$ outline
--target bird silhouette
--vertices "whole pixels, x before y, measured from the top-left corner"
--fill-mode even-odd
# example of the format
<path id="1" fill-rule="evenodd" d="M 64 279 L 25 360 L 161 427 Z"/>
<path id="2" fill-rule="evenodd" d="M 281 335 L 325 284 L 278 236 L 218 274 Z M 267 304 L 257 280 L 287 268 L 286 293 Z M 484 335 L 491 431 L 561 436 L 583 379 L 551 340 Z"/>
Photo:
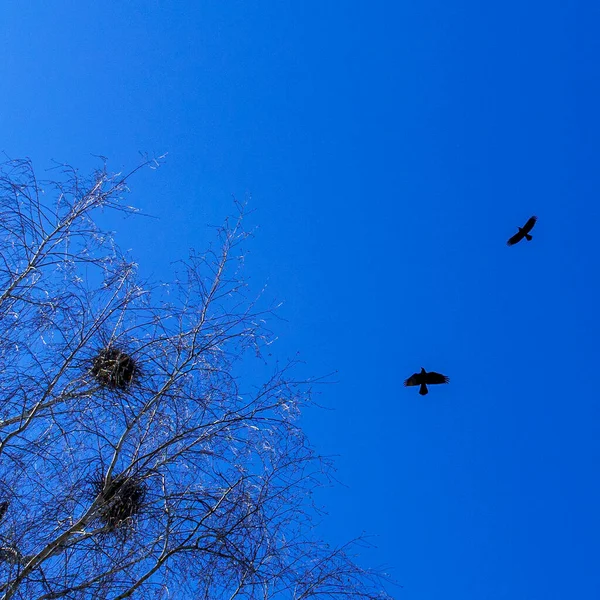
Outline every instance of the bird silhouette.
<path id="1" fill-rule="evenodd" d="M 514 245 L 521 241 L 524 237 L 528 241 L 532 241 L 532 236 L 528 234 L 534 226 L 537 220 L 537 216 L 532 216 L 526 223 L 522 228 L 518 226 L 518 233 L 513 236 L 507 241 L 507 245 L 510 246 Z"/>
<path id="2" fill-rule="evenodd" d="M 404 381 L 404 386 L 420 386 L 419 393 L 420 395 L 424 395 L 428 394 L 427 384 L 445 384 L 449 383 L 449 377 L 436 372 L 428 372 L 423 368 L 421 368 L 421 372 L 414 374 Z"/>

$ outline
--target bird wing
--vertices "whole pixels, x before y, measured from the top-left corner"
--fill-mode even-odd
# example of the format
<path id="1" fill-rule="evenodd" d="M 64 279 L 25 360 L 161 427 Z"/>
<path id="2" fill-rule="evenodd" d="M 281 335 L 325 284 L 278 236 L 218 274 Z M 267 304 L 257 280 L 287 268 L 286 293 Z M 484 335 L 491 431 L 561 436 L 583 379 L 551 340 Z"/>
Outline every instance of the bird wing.
<path id="1" fill-rule="evenodd" d="M 519 242 L 524 238 L 525 234 L 526 233 L 522 230 L 521 230 L 510 238 L 507 242 L 507 246 L 511 246 Z"/>
<path id="2" fill-rule="evenodd" d="M 449 383 L 449 377 L 435 372 L 428 372 L 425 377 L 425 384 L 438 384 Z"/>
<path id="3" fill-rule="evenodd" d="M 534 226 L 537 220 L 537 216 L 532 216 L 527 222 L 522 229 L 523 233 L 525 234 L 529 233 Z"/>
<path id="4" fill-rule="evenodd" d="M 404 386 L 416 386 L 421 384 L 421 378 L 419 373 L 414 373 L 414 374 L 404 381 Z"/>

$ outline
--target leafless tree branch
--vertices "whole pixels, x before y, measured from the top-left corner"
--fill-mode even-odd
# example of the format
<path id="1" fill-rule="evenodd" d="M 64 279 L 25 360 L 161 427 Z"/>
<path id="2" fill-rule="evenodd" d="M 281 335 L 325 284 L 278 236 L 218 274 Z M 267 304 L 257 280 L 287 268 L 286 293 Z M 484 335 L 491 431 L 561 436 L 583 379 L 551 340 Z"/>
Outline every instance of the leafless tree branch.
<path id="1" fill-rule="evenodd" d="M 249 234 L 243 228 L 244 207 L 238 204 L 239 216 L 217 230 L 218 245 L 181 263 L 172 283 L 151 285 L 140 282 L 135 263 L 118 249 L 110 234 L 97 228 L 93 216 L 100 210 L 135 212 L 124 200 L 130 175 L 110 174 L 104 166 L 86 179 L 71 167 L 59 166 L 54 182 L 38 182 L 29 160 L 10 160 L 0 167 L 0 516 L 0 592 L 5 600 L 18 599 L 233 598 L 384 598 L 380 576 L 355 565 L 351 546 L 333 549 L 314 539 L 309 520 L 314 513 L 306 497 L 327 478 L 327 465 L 313 451 L 297 422 L 301 407 L 310 401 L 310 381 L 294 381 L 292 364 L 274 368 L 259 359 L 271 338 L 264 322 L 273 308 L 250 296 L 243 277 L 244 243 Z"/>

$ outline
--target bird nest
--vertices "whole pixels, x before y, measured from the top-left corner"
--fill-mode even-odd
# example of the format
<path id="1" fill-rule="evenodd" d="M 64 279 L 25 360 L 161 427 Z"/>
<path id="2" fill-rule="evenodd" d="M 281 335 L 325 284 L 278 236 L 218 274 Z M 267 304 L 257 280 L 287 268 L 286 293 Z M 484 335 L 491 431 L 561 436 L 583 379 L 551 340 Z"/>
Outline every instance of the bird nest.
<path id="1" fill-rule="evenodd" d="M 100 519 L 110 533 L 119 529 L 123 529 L 132 524 L 133 520 L 142 510 L 146 494 L 146 485 L 141 477 L 133 476 L 127 476 L 122 473 L 107 480 L 102 476 L 91 481 L 96 496 L 99 496 L 101 508 Z"/>
<path id="2" fill-rule="evenodd" d="M 92 362 L 91 374 L 95 377 L 99 384 L 109 389 L 123 391 L 129 388 L 133 384 L 139 381 L 141 370 L 136 360 L 131 356 L 125 352 L 117 348 L 110 346 L 99 351 Z"/>
<path id="3" fill-rule="evenodd" d="M 5 501 L 0 502 L 0 520 L 1 522 L 4 518 L 9 507 L 9 502 L 5 500 Z"/>

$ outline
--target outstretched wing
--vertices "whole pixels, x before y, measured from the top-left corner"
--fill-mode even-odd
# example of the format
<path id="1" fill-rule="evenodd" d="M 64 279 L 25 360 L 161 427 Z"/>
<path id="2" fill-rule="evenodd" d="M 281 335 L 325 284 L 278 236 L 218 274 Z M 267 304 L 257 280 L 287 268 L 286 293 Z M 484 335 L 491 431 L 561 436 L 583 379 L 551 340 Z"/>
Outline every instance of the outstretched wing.
<path id="1" fill-rule="evenodd" d="M 421 384 L 421 377 L 419 373 L 414 373 L 414 374 L 404 381 L 404 386 L 416 386 Z"/>
<path id="2" fill-rule="evenodd" d="M 425 384 L 440 384 L 449 383 L 450 379 L 446 376 L 435 372 L 428 372 L 425 377 Z"/>
<path id="3" fill-rule="evenodd" d="M 507 246 L 511 246 L 521 241 L 525 236 L 525 231 L 521 230 L 507 241 Z"/>
<path id="4" fill-rule="evenodd" d="M 534 226 L 537 220 L 537 216 L 532 216 L 527 222 L 522 229 L 522 232 L 525 234 L 529 233 Z"/>

